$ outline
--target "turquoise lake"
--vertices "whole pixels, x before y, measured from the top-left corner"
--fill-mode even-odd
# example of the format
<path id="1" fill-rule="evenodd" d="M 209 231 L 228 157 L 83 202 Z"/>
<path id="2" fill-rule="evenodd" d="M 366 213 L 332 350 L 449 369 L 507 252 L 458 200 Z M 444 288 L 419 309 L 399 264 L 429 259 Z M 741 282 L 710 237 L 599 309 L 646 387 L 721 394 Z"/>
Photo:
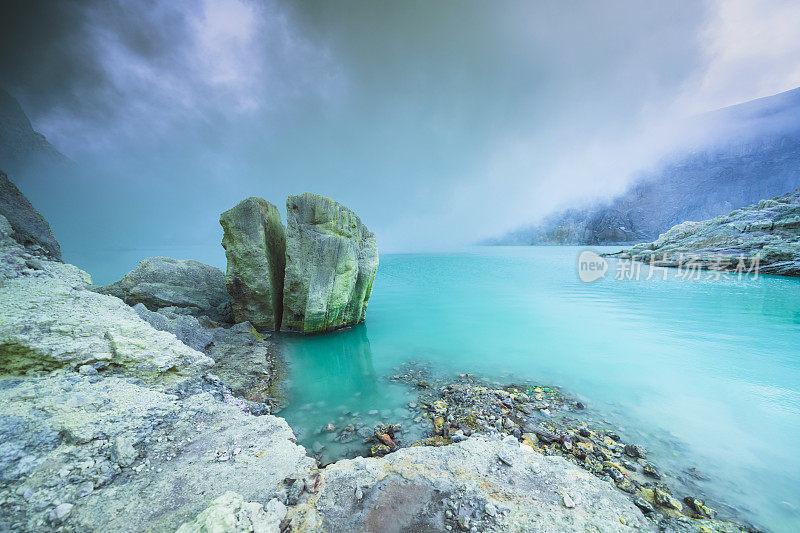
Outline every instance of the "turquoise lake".
<path id="1" fill-rule="evenodd" d="M 410 417 L 404 405 L 414 398 L 413 391 L 388 379 L 399 365 L 410 360 L 429 364 L 441 374 L 474 373 L 508 383 L 528 380 L 560 386 L 589 405 L 588 414 L 615 424 L 624 440 L 647 446 L 650 460 L 667 474 L 667 481 L 682 496 L 681 489 L 733 506 L 745 518 L 771 531 L 800 531 L 800 298 L 800 279 L 727 275 L 718 279 L 704 272 L 699 280 L 678 278 L 672 269 L 664 281 L 661 273 L 648 280 L 648 268 L 643 265 L 640 280 L 616 279 L 618 263 L 611 259 L 605 278 L 589 284 L 579 281 L 576 262 L 582 247 L 477 247 L 459 253 L 382 255 L 365 323 L 345 331 L 311 338 L 278 337 L 290 369 L 289 406 L 281 412 L 295 429 L 302 444 L 334 459 L 344 451 L 319 429 L 328 423 L 346 424 L 356 415 L 367 421 L 404 422 Z M 703 481 L 684 474 L 691 466 L 709 478 Z"/>

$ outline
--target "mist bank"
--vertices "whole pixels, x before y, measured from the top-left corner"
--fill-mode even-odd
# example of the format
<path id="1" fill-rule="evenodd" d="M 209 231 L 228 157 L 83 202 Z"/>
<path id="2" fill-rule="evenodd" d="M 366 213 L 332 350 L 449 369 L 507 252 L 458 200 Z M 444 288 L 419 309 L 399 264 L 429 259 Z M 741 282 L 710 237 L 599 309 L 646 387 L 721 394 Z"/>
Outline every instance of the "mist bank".
<path id="1" fill-rule="evenodd" d="M 733 210 L 792 190 L 800 185 L 800 88 L 723 109 L 693 118 L 684 127 L 685 141 L 682 148 L 665 157 L 650 170 L 639 172 L 630 187 L 621 195 L 589 205 L 581 205 L 551 214 L 538 223 L 522 227 L 497 238 L 486 240 L 484 244 L 509 245 L 566 244 L 624 244 L 655 240 L 662 233 L 681 222 L 705 220 L 729 213 Z"/>

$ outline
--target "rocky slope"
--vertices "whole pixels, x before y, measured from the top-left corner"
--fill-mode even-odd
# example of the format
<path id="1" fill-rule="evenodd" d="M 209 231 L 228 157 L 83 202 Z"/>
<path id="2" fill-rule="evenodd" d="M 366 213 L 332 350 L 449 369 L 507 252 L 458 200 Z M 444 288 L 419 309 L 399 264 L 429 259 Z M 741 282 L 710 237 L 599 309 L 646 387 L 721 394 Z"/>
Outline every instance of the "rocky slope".
<path id="1" fill-rule="evenodd" d="M 792 192 L 734 211 L 727 215 L 700 222 L 685 222 L 670 229 L 652 243 L 640 244 L 614 255 L 626 258 L 652 263 L 656 266 L 680 267 L 724 271 L 754 272 L 779 275 L 800 276 L 800 188 Z"/>
<path id="2" fill-rule="evenodd" d="M 690 151 L 672 155 L 660 164 L 656 170 L 641 174 L 629 190 L 619 196 L 599 205 L 580 207 L 553 214 L 539 224 L 514 231 L 500 238 L 491 240 L 488 244 L 607 244 L 632 243 L 652 240 L 671 227 L 684 221 L 709 219 L 800 186 L 800 88 L 788 92 L 730 107 L 697 118 L 692 129 L 707 128 L 710 140 Z"/>
<path id="3" fill-rule="evenodd" d="M 48 223 L 40 213 L 36 211 L 27 199 L 9 179 L 6 173 L 0 170 L 0 211 L 5 217 L 15 232 L 15 239 L 28 247 L 37 246 L 42 254 L 54 260 L 61 261 L 60 247 L 54 236 Z"/>
<path id="4" fill-rule="evenodd" d="M 63 165 L 70 165 L 71 161 L 52 146 L 43 135 L 34 130 L 28 118 L 17 101 L 5 91 L 0 88 L 0 168 L 14 174 L 20 173 L 29 170 L 46 168 Z"/>
<path id="5" fill-rule="evenodd" d="M 206 507 L 222 484 L 251 498 L 277 491 L 285 479 L 296 471 L 307 472 L 314 463 L 297 444 L 285 420 L 266 415 L 257 418 L 249 412 L 253 403 L 234 399 L 230 389 L 209 372 L 215 361 L 178 341 L 174 335 L 154 329 L 118 298 L 91 291 L 89 275 L 68 264 L 36 259 L 15 240 L 9 224 L 0 215 L 0 301 L 0 427 L 1 439 L 0 529 L 37 531 L 41 529 L 138 531 L 144 529 L 168 530 Z"/>

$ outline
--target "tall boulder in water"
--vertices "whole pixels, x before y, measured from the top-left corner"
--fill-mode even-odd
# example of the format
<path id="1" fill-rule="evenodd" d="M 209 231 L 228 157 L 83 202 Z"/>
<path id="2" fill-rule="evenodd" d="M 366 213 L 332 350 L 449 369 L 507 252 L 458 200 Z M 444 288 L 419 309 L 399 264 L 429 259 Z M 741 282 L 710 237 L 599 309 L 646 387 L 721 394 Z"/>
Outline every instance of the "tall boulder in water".
<path id="1" fill-rule="evenodd" d="M 378 264 L 378 253 L 374 234 L 364 226 L 358 216 L 349 209 L 330 199 L 309 193 L 290 197 L 287 201 L 286 257 L 283 304 L 283 330 L 307 333 L 321 332 L 355 324 L 364 320 L 367 306 Z"/>
<path id="2" fill-rule="evenodd" d="M 274 205 L 259 197 L 249 197 L 221 215 L 220 222 L 224 231 L 222 245 L 226 251 L 227 262 L 226 285 L 233 302 L 232 310 L 236 322 L 248 321 L 259 329 L 279 330 L 282 316 L 285 257 L 285 241 L 284 230 L 278 210 Z"/>

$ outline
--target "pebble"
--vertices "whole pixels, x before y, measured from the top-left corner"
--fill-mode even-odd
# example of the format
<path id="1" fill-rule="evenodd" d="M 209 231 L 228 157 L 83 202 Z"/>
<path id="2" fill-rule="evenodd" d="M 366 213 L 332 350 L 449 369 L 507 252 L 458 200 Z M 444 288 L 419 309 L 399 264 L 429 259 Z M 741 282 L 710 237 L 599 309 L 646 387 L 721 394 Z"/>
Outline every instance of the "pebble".
<path id="1" fill-rule="evenodd" d="M 717 513 L 713 508 L 707 507 L 702 499 L 687 496 L 684 499 L 684 501 L 688 506 L 702 517 L 711 519 L 715 518 Z"/>
<path id="2" fill-rule="evenodd" d="M 304 489 L 304 482 L 301 480 L 293 480 L 287 492 L 287 501 L 288 505 L 296 505 Z"/>
<path id="3" fill-rule="evenodd" d="M 89 495 L 94 491 L 94 487 L 91 481 L 89 481 L 82 485 L 82 487 L 79 494 L 80 497 L 85 497 Z"/>
<path id="4" fill-rule="evenodd" d="M 675 499 L 667 490 L 660 488 L 655 488 L 654 493 L 655 501 L 661 505 L 667 507 L 672 508 L 678 511 L 682 511 L 682 504 Z"/>
<path id="5" fill-rule="evenodd" d="M 459 429 L 451 435 L 451 442 L 456 443 L 466 440 L 467 438 L 462 430 Z"/>
<path id="6" fill-rule="evenodd" d="M 87 364 L 88 365 L 81 365 L 78 369 L 79 373 L 83 375 L 90 376 L 97 375 L 98 373 L 97 369 L 92 366 Z"/>
<path id="7" fill-rule="evenodd" d="M 67 503 L 61 503 L 54 508 L 50 513 L 50 518 L 60 520 L 66 517 L 71 511 L 73 507 L 73 504 Z"/>
<path id="8" fill-rule="evenodd" d="M 459 517 L 458 522 L 459 528 L 464 531 L 468 531 L 470 528 L 470 517 L 468 516 L 464 516 L 460 518 Z"/>
<path id="9" fill-rule="evenodd" d="M 646 450 L 643 446 L 636 444 L 627 444 L 624 448 L 625 453 L 629 456 L 635 458 L 640 458 L 645 459 L 647 454 L 646 455 Z"/>
<path id="10" fill-rule="evenodd" d="M 562 500 L 563 498 L 563 503 L 566 508 L 573 508 L 575 507 L 575 503 L 572 498 L 568 494 L 564 494 Z"/>
<path id="11" fill-rule="evenodd" d="M 498 459 L 503 463 L 508 466 L 512 466 L 513 463 L 512 460 L 508 454 L 502 451 L 498 453 Z"/>
<path id="12" fill-rule="evenodd" d="M 490 516 L 492 517 L 496 516 L 497 512 L 496 508 L 491 502 L 487 502 L 484 508 L 485 513 Z"/>
<path id="13" fill-rule="evenodd" d="M 639 497 L 634 500 L 634 504 L 642 510 L 645 514 L 649 514 L 655 511 L 654 507 L 648 501 L 641 497 Z"/>
<path id="14" fill-rule="evenodd" d="M 643 468 L 643 473 L 648 476 L 656 479 L 660 479 L 662 477 L 660 473 L 655 466 L 649 463 L 646 463 Z"/>

